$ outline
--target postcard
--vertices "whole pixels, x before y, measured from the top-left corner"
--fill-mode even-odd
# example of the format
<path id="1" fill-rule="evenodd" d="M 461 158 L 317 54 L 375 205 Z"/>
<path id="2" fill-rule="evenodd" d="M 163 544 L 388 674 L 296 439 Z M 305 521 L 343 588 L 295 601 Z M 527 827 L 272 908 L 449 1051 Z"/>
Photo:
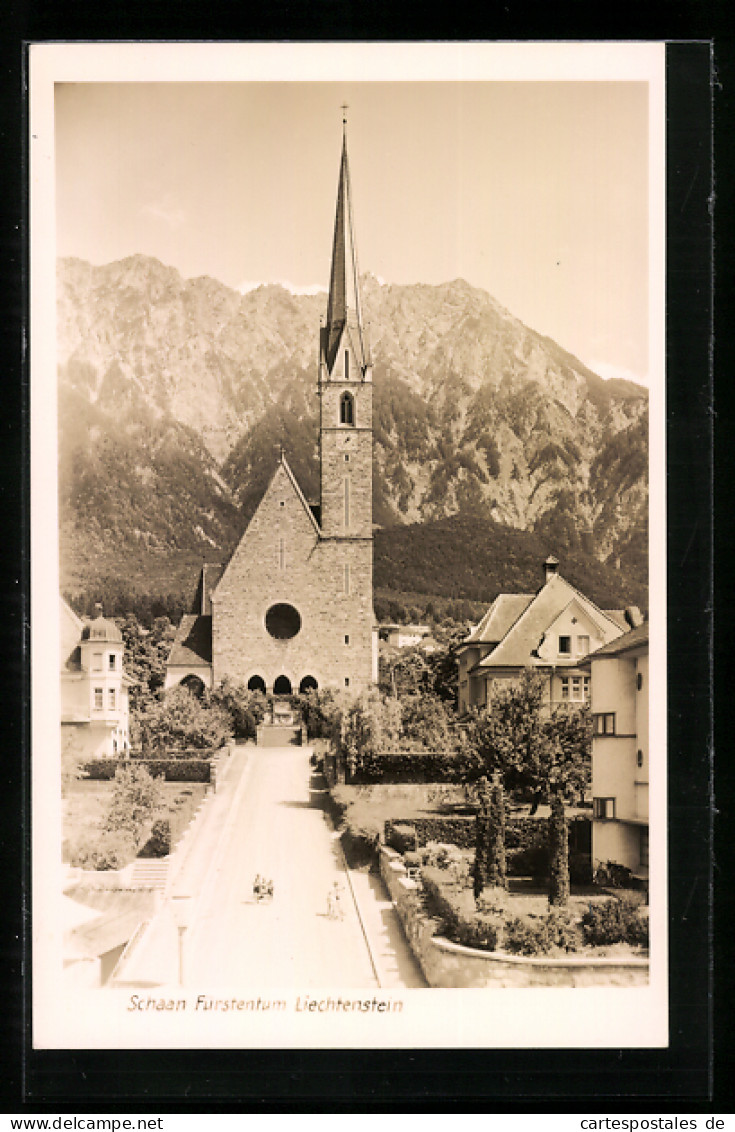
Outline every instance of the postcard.
<path id="1" fill-rule="evenodd" d="M 30 47 L 32 635 L 33 1039 L 35 1049 L 663 1047 L 668 1043 L 664 279 L 664 44 L 258 44 L 66 43 Z"/>

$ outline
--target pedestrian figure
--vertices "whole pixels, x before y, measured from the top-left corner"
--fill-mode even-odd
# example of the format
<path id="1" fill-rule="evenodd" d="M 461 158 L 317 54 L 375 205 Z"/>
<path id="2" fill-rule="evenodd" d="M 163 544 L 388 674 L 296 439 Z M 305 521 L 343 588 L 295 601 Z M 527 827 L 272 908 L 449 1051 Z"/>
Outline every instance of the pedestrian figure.
<path id="1" fill-rule="evenodd" d="M 341 899 L 341 888 L 338 882 L 335 880 L 332 891 L 332 898 L 335 918 L 342 920 L 344 914 Z"/>

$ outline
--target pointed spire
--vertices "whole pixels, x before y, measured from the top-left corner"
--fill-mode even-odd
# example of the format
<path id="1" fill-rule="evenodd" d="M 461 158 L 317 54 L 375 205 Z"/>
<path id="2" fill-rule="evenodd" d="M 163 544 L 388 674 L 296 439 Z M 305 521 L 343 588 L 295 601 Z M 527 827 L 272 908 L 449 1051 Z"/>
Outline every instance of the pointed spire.
<path id="1" fill-rule="evenodd" d="M 368 352 L 363 331 L 360 302 L 359 275 L 352 211 L 352 206 L 346 136 L 346 106 L 343 106 L 343 138 L 333 242 L 327 317 L 324 338 L 327 367 L 331 370 L 344 327 L 348 326 L 355 331 L 353 348 L 357 350 L 356 360 L 361 374 L 369 363 Z"/>

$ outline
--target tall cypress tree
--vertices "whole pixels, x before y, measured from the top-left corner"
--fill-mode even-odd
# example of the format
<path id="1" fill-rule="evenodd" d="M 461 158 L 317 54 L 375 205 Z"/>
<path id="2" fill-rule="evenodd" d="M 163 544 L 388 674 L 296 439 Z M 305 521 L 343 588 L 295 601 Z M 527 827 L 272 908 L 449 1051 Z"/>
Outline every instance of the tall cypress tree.
<path id="1" fill-rule="evenodd" d="M 473 868 L 473 892 L 476 901 L 481 895 L 487 882 L 487 875 L 488 861 L 487 856 L 490 819 L 489 814 L 491 802 L 488 779 L 483 775 L 478 782 L 479 798 L 479 807 L 476 816 L 475 858 Z"/>
<path id="2" fill-rule="evenodd" d="M 505 838 L 505 803 L 504 788 L 499 775 L 495 773 L 491 791 L 487 827 L 487 843 L 485 868 L 486 882 L 494 887 L 507 888 L 507 878 Z"/>
<path id="3" fill-rule="evenodd" d="M 564 906 L 568 904 L 570 893 L 570 885 L 568 855 L 568 826 L 563 797 L 557 793 L 552 797 L 549 830 L 551 861 L 549 893 L 549 904 L 553 906 Z"/>

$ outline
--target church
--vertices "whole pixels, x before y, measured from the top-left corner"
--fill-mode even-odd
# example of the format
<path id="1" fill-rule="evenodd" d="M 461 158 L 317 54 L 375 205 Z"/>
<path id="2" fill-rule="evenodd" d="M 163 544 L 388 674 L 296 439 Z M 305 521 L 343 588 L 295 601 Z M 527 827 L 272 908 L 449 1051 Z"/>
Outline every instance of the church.
<path id="1" fill-rule="evenodd" d="M 183 684 L 195 690 L 217 686 L 225 677 L 252 689 L 283 695 L 325 687 L 358 692 L 377 682 L 378 631 L 373 610 L 372 467 L 372 362 L 361 310 L 345 127 L 344 123 L 326 319 L 320 330 L 318 370 L 320 493 L 318 504 L 306 499 L 282 451 L 266 492 L 225 568 L 208 566 L 202 568 L 194 606 L 181 622 L 167 662 L 165 688 Z"/>

